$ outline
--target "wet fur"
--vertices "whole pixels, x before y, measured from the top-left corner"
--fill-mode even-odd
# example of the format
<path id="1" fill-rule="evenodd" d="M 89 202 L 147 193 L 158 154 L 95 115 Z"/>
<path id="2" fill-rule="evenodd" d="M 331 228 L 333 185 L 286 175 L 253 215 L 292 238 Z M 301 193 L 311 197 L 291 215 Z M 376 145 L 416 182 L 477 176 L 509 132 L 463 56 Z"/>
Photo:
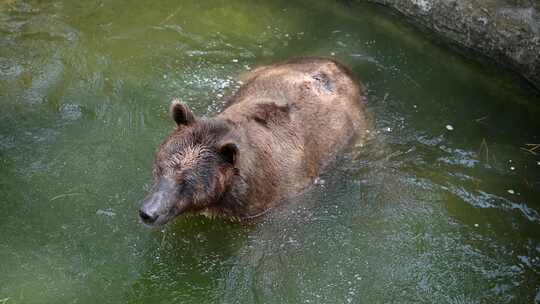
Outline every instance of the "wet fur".
<path id="1" fill-rule="evenodd" d="M 156 180 L 165 175 L 174 175 L 180 166 L 182 173 L 177 176 L 185 182 L 191 176 L 198 181 L 205 180 L 201 185 L 191 185 L 195 202 L 199 198 L 205 202 L 195 203 L 187 211 L 212 217 L 217 216 L 235 220 L 250 218 L 263 213 L 280 202 L 303 191 L 310 186 L 326 165 L 345 144 L 356 131 L 366 129 L 361 98 L 362 92 L 356 79 L 349 69 L 333 59 L 321 58 L 300 58 L 255 69 L 246 76 L 245 83 L 231 98 L 223 112 L 213 118 L 199 119 L 191 125 L 178 127 L 161 146 L 156 156 L 154 174 Z M 238 158 L 233 169 L 216 148 L 225 142 L 234 142 L 238 149 Z M 189 169 L 189 162 L 198 164 Z"/>

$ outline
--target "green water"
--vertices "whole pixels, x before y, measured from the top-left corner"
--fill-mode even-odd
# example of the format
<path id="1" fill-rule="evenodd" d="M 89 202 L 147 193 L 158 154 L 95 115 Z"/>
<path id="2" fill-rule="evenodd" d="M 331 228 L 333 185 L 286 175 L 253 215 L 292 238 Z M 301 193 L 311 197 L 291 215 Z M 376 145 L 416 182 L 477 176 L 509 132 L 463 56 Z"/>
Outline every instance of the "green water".
<path id="1" fill-rule="evenodd" d="M 520 81 L 494 65 L 475 63 L 461 57 L 379 7 L 361 3 L 350 5 L 335 1 L 31 1 L 7 0 L 0 2 L 0 277 L 0 303 L 492 303 L 540 303 L 540 157 L 521 149 L 540 142 L 540 96 Z M 221 109 L 225 99 L 238 85 L 236 77 L 250 67 L 296 56 L 333 54 L 350 66 L 364 82 L 377 133 L 368 144 L 349 148 L 309 193 L 277 209 L 255 224 L 243 225 L 195 217 L 180 219 L 163 230 L 153 230 L 141 225 L 136 215 L 139 202 L 151 185 L 151 166 L 154 150 L 173 126 L 165 112 L 172 97 L 181 97 L 198 115 L 213 115 Z"/>

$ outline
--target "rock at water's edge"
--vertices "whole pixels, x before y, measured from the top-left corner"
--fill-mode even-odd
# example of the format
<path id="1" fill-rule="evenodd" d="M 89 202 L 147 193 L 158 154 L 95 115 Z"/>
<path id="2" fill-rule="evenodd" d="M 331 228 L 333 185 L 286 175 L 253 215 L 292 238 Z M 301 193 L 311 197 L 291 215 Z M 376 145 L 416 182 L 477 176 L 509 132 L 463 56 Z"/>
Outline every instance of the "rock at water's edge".
<path id="1" fill-rule="evenodd" d="M 389 0 L 367 0 L 369 1 L 391 7 L 406 16 L 423 26 L 439 34 L 457 44 L 481 53 L 517 71 L 532 83 L 540 91 L 540 1 L 536 0 Z"/>

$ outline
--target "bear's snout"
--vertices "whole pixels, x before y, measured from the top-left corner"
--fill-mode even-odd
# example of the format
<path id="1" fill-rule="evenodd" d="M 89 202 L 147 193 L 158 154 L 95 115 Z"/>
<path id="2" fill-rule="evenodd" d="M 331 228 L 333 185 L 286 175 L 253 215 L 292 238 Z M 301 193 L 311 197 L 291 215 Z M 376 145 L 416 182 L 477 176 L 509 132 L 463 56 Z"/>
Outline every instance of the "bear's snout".
<path id="1" fill-rule="evenodd" d="M 142 205 L 139 210 L 139 216 L 143 223 L 150 225 L 156 225 L 158 218 L 162 217 L 168 213 L 168 210 L 162 210 L 169 208 L 164 208 L 163 195 L 159 195 L 162 193 L 152 193 L 148 198 L 143 201 Z"/>
<path id="2" fill-rule="evenodd" d="M 144 205 L 139 211 L 139 215 L 141 219 L 144 223 L 148 225 L 152 225 L 156 221 L 159 216 L 157 213 L 145 210 Z"/>
<path id="3" fill-rule="evenodd" d="M 162 179 L 156 186 L 153 192 L 148 195 L 146 199 L 144 199 L 139 210 L 139 216 L 142 222 L 148 225 L 155 226 L 159 226 L 165 224 L 181 210 L 177 204 L 183 200 L 178 200 L 174 186 L 173 182 Z"/>

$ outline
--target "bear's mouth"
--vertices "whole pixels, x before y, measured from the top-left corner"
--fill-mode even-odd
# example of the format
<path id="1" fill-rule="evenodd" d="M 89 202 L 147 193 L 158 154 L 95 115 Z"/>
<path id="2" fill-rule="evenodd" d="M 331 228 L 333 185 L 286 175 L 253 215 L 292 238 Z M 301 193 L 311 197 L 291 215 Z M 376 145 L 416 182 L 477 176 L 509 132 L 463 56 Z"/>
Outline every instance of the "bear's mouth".
<path id="1" fill-rule="evenodd" d="M 143 219 L 141 215 L 141 218 L 142 222 L 146 225 L 150 227 L 159 227 L 163 226 L 172 220 L 175 217 L 168 215 L 160 215 L 152 222 L 148 222 Z"/>

